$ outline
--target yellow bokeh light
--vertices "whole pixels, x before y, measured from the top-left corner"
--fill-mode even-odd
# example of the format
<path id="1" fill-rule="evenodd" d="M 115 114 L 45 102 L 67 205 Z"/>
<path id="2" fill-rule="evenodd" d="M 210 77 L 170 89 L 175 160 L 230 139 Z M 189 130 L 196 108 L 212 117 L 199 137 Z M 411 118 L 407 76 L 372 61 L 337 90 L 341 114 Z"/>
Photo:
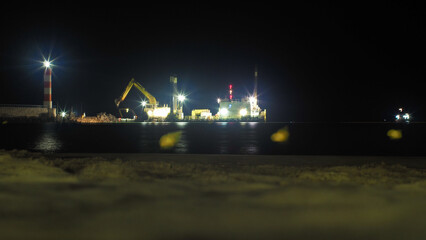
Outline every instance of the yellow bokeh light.
<path id="1" fill-rule="evenodd" d="M 163 149 L 168 149 L 172 148 L 179 142 L 181 135 L 181 131 L 177 131 L 175 132 L 169 133 L 162 136 L 159 141 L 160 147 Z"/>
<path id="2" fill-rule="evenodd" d="M 275 142 L 284 142 L 288 140 L 290 134 L 287 127 L 286 127 L 278 130 L 278 131 L 271 135 L 271 140 Z"/>
<path id="3" fill-rule="evenodd" d="M 391 129 L 387 132 L 387 136 L 392 140 L 397 140 L 402 138 L 402 131 L 400 130 Z"/>

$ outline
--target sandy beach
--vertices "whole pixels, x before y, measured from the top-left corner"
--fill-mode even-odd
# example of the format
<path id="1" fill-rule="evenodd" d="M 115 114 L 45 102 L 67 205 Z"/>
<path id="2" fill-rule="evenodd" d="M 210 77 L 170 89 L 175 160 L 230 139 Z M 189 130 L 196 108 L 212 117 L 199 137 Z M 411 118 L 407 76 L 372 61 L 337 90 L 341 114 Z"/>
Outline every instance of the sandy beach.
<path id="1" fill-rule="evenodd" d="M 150 154 L 58 154 L 46 155 L 24 151 L 0 151 L 0 239 L 314 239 L 422 239 L 426 237 L 424 226 L 426 218 L 426 157 L 292 156 L 204 155 Z"/>

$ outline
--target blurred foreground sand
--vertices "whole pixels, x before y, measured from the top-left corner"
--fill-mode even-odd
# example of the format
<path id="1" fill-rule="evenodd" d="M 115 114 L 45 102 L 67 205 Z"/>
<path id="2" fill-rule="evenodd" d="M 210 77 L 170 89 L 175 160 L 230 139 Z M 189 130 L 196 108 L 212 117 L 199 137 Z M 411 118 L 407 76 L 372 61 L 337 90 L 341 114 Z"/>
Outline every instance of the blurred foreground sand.
<path id="1" fill-rule="evenodd" d="M 0 151 L 0 239 L 425 239 L 426 205 L 426 181 L 425 158 L 358 157 L 320 156 L 255 156 L 233 155 L 178 155 L 156 154 L 79 154 L 45 155 L 23 151 Z"/>

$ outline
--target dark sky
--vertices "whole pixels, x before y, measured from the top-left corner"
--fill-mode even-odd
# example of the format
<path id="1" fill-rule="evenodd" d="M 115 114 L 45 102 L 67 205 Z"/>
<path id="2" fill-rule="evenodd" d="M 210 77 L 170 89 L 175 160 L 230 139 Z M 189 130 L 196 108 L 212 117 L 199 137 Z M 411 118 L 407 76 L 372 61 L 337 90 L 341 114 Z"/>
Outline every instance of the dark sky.
<path id="1" fill-rule="evenodd" d="M 42 104 L 43 94 L 43 71 L 39 67 L 39 61 L 50 52 L 56 66 L 53 70 L 53 104 L 68 109 L 72 106 L 78 111 L 82 110 L 91 115 L 101 112 L 117 114 L 114 101 L 122 92 L 132 76 L 162 103 L 168 104 L 170 95 L 169 76 L 175 73 L 178 77 L 178 87 L 188 95 L 184 111 L 189 115 L 192 108 L 210 108 L 215 115 L 217 110 L 216 97 L 226 97 L 228 83 L 233 84 L 236 97 L 242 97 L 253 91 L 254 65 L 259 65 L 259 100 L 261 108 L 267 108 L 269 121 L 382 121 L 391 117 L 398 107 L 404 107 L 419 120 L 425 120 L 426 95 L 422 86 L 425 79 L 425 46 L 424 5 L 418 2 L 353 3 L 342 5 L 301 2 L 289 4 L 234 3 L 230 4 L 159 4 L 127 5 L 118 3 L 93 5 L 71 2 L 67 4 L 45 3 L 43 7 L 3 5 L 1 12 L 2 19 L 0 103 L 15 104 Z M 129 95 L 123 106 L 135 107 L 142 96 L 135 88 Z"/>

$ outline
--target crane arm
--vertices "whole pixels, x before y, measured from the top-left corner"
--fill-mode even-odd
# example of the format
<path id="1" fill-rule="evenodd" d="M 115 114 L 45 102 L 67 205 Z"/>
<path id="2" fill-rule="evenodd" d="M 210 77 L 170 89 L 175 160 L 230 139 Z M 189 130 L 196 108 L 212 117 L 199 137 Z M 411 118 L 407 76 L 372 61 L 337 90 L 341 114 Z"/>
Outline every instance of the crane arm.
<path id="1" fill-rule="evenodd" d="M 115 99 L 115 103 L 117 106 L 118 107 L 121 102 L 124 101 L 124 100 L 127 96 L 133 85 L 135 81 L 133 77 L 126 87 L 124 91 L 119 98 Z"/>
<path id="2" fill-rule="evenodd" d="M 148 99 L 150 105 L 151 104 L 152 106 L 156 106 L 157 104 L 156 98 L 150 94 L 150 93 L 146 91 L 144 87 L 137 82 L 134 82 L 134 84 L 138 90 L 142 92 Z"/>
<path id="3" fill-rule="evenodd" d="M 131 79 L 131 80 L 120 97 L 120 98 L 115 99 L 115 103 L 117 106 L 118 107 L 122 101 L 124 101 L 132 87 L 135 85 L 138 90 L 140 91 L 147 97 L 150 104 L 155 107 L 157 104 L 157 102 L 154 96 L 153 96 L 148 92 L 146 91 L 144 87 L 137 82 L 136 83 L 134 78 Z"/>

